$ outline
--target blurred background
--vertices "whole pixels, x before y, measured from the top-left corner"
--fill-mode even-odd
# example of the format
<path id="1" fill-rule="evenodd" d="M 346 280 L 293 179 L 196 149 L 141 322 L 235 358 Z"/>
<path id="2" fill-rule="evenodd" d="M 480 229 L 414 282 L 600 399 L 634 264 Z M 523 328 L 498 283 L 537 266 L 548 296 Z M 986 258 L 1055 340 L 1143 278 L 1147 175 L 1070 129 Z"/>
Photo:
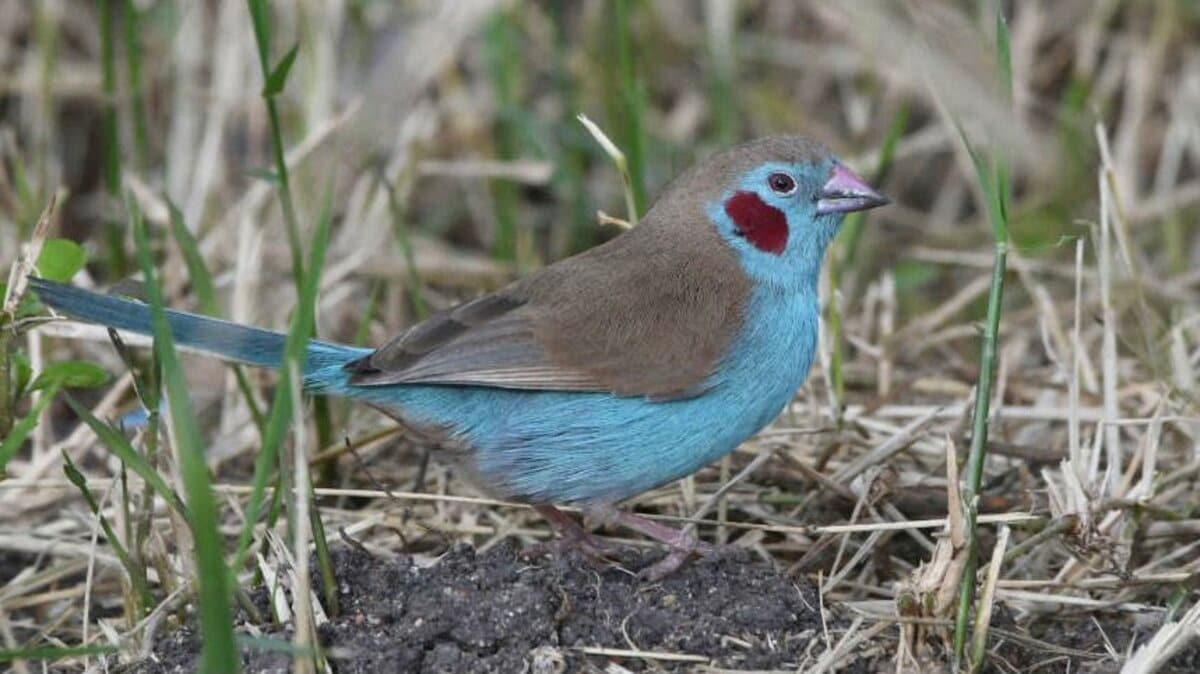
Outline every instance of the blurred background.
<path id="1" fill-rule="evenodd" d="M 963 443 L 992 266 L 992 233 L 970 150 L 1006 159 L 1012 169 L 1008 279 L 1000 331 L 997 401 L 982 509 L 995 513 L 1045 509 L 1086 519 L 1069 542 L 1026 549 L 1011 575 L 1025 579 L 1139 568 L 1154 556 L 1180 550 L 1173 573 L 1197 574 L 1195 543 L 1110 507 L 1113 499 L 1143 499 L 1166 521 L 1197 522 L 1196 370 L 1200 360 L 1200 5 L 1193 1 L 1043 0 L 999 4 L 1010 34 L 1011 74 L 996 57 L 995 4 L 930 0 L 910 3 L 627 0 L 564 2 L 312 0 L 272 4 L 259 36 L 244 2 L 5 0 L 0 3 L 0 269 L 14 262 L 55 193 L 49 236 L 77 241 L 87 256 L 73 283 L 105 288 L 136 277 L 127 202 L 143 212 L 171 306 L 283 329 L 295 304 L 292 252 L 305 250 L 326 204 L 335 217 L 319 294 L 317 334 L 325 339 L 374 345 L 425 315 L 616 235 L 627 212 L 622 175 L 576 117 L 585 113 L 624 151 L 633 205 L 643 213 L 670 178 L 710 151 L 766 134 L 803 133 L 825 142 L 890 196 L 893 205 L 850 220 L 831 253 L 821 362 L 790 412 L 751 448 L 771 448 L 776 457 L 730 495 L 729 518 L 780 523 L 847 520 L 855 499 L 820 479 L 860 479 L 859 459 L 904 428 L 912 436 L 886 467 L 883 491 L 887 518 L 940 516 L 947 511 L 943 434 Z M 442 493 L 474 493 L 443 468 L 423 469 L 421 443 L 389 433 L 381 416 L 332 402 L 322 411 L 321 448 L 335 450 L 346 439 L 362 451 L 326 462 L 320 484 L 421 486 Z M 191 357 L 185 363 L 218 481 L 244 482 L 259 438 L 241 386 L 225 369 Z M 102 330 L 54 325 L 15 345 L 34 366 L 68 356 L 98 362 L 115 378 L 81 397 L 112 418 L 138 410 L 124 366 Z M 59 402 L 6 470 L 25 481 L 58 477 L 61 449 L 98 477 L 114 468 Z M 929 551 L 898 536 L 886 555 L 856 557 L 858 583 L 837 588 L 846 599 L 864 599 L 910 572 Z M 749 459 L 741 452 L 731 462 L 640 500 L 642 507 L 682 515 Z M 802 572 L 829 568 L 836 547 L 778 534 L 748 541 Z M 0 494 L 9 523 L 48 522 L 76 493 L 10 489 Z M 421 515 L 452 534 L 481 542 L 475 511 L 441 503 Z M 1109 600 L 1163 602 L 1180 586 L 1167 582 L 1106 594 Z M 1061 461 L 1082 458 L 1082 501 L 1066 499 Z M 212 277 L 215 303 L 198 296 L 188 255 L 194 249 Z M 247 371 L 251 396 L 266 401 L 273 375 Z M 290 168 L 281 177 L 273 150 L 276 129 Z M 1062 607 L 1024 598 L 1028 616 Z M 373 500 L 342 501 L 347 510 L 391 507 Z M 1098 544 L 1106 562 L 1085 569 L 1072 559 L 1091 559 Z M 281 205 L 286 183 L 294 215 Z M 83 524 L 55 535 L 83 536 Z"/>

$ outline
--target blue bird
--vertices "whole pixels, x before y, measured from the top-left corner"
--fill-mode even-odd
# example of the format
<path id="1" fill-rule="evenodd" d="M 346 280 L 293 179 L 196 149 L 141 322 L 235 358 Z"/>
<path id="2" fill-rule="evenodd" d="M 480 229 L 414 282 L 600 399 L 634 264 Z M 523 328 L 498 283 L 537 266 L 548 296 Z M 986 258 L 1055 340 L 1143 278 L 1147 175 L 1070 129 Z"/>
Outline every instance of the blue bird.
<path id="1" fill-rule="evenodd" d="M 777 416 L 807 377 L 816 347 L 818 327 L 818 280 L 825 252 L 846 213 L 880 206 L 888 202 L 821 145 L 803 137 L 767 137 L 720 152 L 676 178 L 636 227 L 604 244 L 550 266 L 495 292 L 435 315 L 374 350 L 312 340 L 308 346 L 303 385 L 312 393 L 352 398 L 377 408 L 405 425 L 441 440 L 445 455 L 490 495 L 532 504 L 561 535 L 560 541 L 597 550 L 601 545 L 555 505 L 573 504 L 666 543 L 670 554 L 643 574 L 660 579 L 693 554 L 711 550 L 696 537 L 613 507 L 622 500 L 686 476 L 727 454 Z M 275 368 L 282 361 L 284 334 L 172 310 L 167 315 L 176 343 L 236 362 Z M 67 316 L 141 334 L 152 333 L 147 304 L 35 279 L 31 282 L 43 303 Z"/>

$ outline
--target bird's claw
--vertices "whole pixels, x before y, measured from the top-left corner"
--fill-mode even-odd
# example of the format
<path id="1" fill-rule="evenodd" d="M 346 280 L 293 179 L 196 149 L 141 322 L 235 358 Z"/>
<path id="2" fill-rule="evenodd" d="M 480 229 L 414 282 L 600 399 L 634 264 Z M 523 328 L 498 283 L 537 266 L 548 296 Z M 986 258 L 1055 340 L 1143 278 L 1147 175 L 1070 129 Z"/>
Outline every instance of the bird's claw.
<path id="1" fill-rule="evenodd" d="M 532 545 L 525 548 L 519 553 L 521 557 L 528 560 L 548 556 L 554 556 L 573 551 L 578 551 L 591 559 L 608 561 L 609 555 L 614 551 L 614 546 L 593 535 L 588 534 L 584 536 L 564 536 Z"/>
<path id="2" fill-rule="evenodd" d="M 664 558 L 640 571 L 638 575 L 644 580 L 652 582 L 657 582 L 676 571 L 681 566 L 693 555 L 704 557 L 716 554 L 720 547 L 700 540 L 690 533 L 685 531 L 680 531 L 669 541 L 664 541 L 669 547 L 669 552 Z"/>
<path id="3" fill-rule="evenodd" d="M 541 505 L 534 507 L 552 526 L 558 534 L 557 538 L 530 546 L 520 553 L 522 558 L 532 559 L 548 555 L 555 555 L 574 550 L 580 551 L 588 558 L 599 561 L 610 562 L 609 555 L 614 549 L 612 545 L 582 528 L 573 518 L 552 506 Z"/>
<path id="4" fill-rule="evenodd" d="M 694 533 L 688 530 L 673 528 L 632 513 L 621 511 L 615 508 L 602 506 L 594 509 L 594 513 L 608 521 L 620 524 L 657 540 L 668 547 L 668 553 L 664 558 L 637 573 L 642 579 L 654 582 L 661 580 L 676 570 L 693 555 L 708 556 L 715 554 L 721 547 L 699 540 Z M 552 506 L 540 505 L 534 508 L 547 519 L 560 536 L 556 539 L 535 545 L 522 552 L 522 558 L 532 558 L 551 553 L 560 553 L 571 550 L 580 550 L 591 559 L 611 562 L 609 555 L 614 547 L 581 527 L 573 518 Z"/>

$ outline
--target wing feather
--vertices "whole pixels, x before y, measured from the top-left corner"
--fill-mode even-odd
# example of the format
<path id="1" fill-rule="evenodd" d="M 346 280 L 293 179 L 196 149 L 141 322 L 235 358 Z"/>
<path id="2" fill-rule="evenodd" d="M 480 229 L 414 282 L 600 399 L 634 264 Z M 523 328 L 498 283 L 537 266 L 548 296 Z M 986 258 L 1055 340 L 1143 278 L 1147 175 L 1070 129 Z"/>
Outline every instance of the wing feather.
<path id="1" fill-rule="evenodd" d="M 606 391 L 611 389 L 602 380 L 585 370 L 553 363 L 537 338 L 532 312 L 521 302 L 489 296 L 450 311 L 430 318 L 368 356 L 347 366 L 352 373 L 351 383 L 357 385 L 415 384 L 420 383 L 489 386 L 505 388 L 543 390 Z M 481 312 L 471 306 L 478 301 L 492 306 L 490 311 Z M 505 312 L 496 311 L 502 305 Z"/>
<path id="2" fill-rule="evenodd" d="M 404 332 L 371 354 L 347 365 L 353 385 L 441 384 L 530 390 L 593 391 L 660 400 L 691 397 L 702 392 L 741 325 L 750 285 L 731 251 L 706 221 L 693 200 L 661 200 L 639 226 L 609 242 L 544 269 L 504 289 L 436 315 Z"/>

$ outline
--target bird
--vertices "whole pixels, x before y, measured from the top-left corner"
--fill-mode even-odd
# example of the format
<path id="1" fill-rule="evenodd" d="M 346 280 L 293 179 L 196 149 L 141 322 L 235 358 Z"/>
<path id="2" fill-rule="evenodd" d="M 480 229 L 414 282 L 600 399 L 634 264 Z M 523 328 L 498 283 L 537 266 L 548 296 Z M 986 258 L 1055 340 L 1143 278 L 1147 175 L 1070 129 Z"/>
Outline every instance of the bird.
<path id="1" fill-rule="evenodd" d="M 617 507 L 622 501 L 687 476 L 726 455 L 777 417 L 806 379 L 817 348 L 820 275 L 826 252 L 847 213 L 884 206 L 889 200 L 850 169 L 827 147 L 808 136 L 764 136 L 717 152 L 673 179 L 637 225 L 597 246 L 547 266 L 500 289 L 430 316 L 374 349 L 311 340 L 307 345 L 302 384 L 312 394 L 345 397 L 374 407 L 413 431 L 438 439 L 441 455 L 488 495 L 532 505 L 558 533 L 557 544 L 601 554 L 608 547 L 560 508 L 571 506 L 664 543 L 668 554 L 641 572 L 645 578 L 661 579 L 694 556 L 715 550 L 695 536 Z M 180 311 L 166 311 L 176 344 L 251 366 L 278 367 L 283 359 L 285 334 Z M 67 317 L 144 335 L 152 333 L 149 304 L 31 277 L 31 285 L 44 305 Z"/>

